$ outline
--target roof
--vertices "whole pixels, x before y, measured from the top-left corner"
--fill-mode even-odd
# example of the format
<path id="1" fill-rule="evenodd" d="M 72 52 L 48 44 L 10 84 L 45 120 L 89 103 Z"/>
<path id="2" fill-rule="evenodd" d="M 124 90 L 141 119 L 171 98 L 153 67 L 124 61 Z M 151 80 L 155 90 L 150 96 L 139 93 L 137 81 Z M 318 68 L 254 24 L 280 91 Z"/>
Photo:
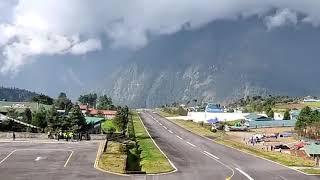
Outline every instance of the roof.
<path id="1" fill-rule="evenodd" d="M 105 110 L 99 110 L 100 113 L 104 115 L 116 115 L 117 113 L 117 111 Z"/>
<path id="2" fill-rule="evenodd" d="M 254 119 L 254 120 L 263 118 L 267 118 L 265 116 L 256 114 L 255 113 L 251 113 L 251 114 L 245 116 L 245 118 L 250 119 Z"/>
<path id="3" fill-rule="evenodd" d="M 315 154 L 320 155 L 320 145 L 318 145 L 315 143 L 311 143 L 310 145 L 306 145 L 305 147 L 305 151 L 309 154 L 313 154 L 311 155 Z"/>
<path id="4" fill-rule="evenodd" d="M 94 117 L 85 117 L 86 121 L 87 124 L 91 123 L 95 124 L 100 122 L 100 121 L 104 120 L 104 118 Z"/>
<path id="5" fill-rule="evenodd" d="M 87 110 L 88 109 L 88 105 L 81 105 L 79 106 L 81 110 Z"/>
<path id="6" fill-rule="evenodd" d="M 117 113 L 117 111 L 105 110 L 101 110 L 94 109 L 90 110 L 89 114 L 94 115 L 99 115 L 97 114 L 106 115 L 116 115 Z"/>
<path id="7" fill-rule="evenodd" d="M 94 115 L 98 115 L 99 113 L 99 111 L 95 109 L 91 109 L 93 110 L 90 110 L 89 114 Z"/>

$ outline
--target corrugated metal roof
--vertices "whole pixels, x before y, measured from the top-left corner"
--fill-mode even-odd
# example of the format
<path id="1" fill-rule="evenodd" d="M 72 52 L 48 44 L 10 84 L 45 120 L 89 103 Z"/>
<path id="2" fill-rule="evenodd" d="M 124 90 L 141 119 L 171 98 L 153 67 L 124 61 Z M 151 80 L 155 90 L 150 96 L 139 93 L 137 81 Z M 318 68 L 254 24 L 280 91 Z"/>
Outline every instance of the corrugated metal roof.
<path id="1" fill-rule="evenodd" d="M 94 117 L 85 117 L 86 121 L 87 124 L 91 123 L 95 124 L 103 120 L 104 120 L 104 118 Z"/>
<path id="2" fill-rule="evenodd" d="M 315 143 L 311 143 L 310 145 L 306 145 L 305 147 L 305 151 L 309 154 L 316 154 L 320 155 L 320 145 L 318 145 Z"/>

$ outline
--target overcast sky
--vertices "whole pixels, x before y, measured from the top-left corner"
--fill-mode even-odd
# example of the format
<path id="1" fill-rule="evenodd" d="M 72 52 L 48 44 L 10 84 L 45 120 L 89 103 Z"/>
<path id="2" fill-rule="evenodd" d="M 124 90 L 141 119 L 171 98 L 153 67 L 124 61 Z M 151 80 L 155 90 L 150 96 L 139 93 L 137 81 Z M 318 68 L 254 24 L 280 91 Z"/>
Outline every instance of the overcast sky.
<path id="1" fill-rule="evenodd" d="M 257 15 L 265 25 L 267 31 L 271 31 L 282 26 L 296 26 L 303 23 L 308 23 L 317 28 L 320 23 L 320 0 L 217 0 L 161 0 L 157 1 L 143 0 L 114 0 L 102 1 L 80 0 L 0 0 L 0 73 L 5 74 L 18 73 L 24 65 L 42 59 L 38 56 L 45 55 L 58 56 L 69 55 L 80 56 L 102 50 L 106 48 L 126 48 L 133 51 L 148 45 L 151 36 L 160 37 L 164 34 L 176 33 L 183 28 L 192 29 L 201 27 L 215 20 L 225 20 L 236 21 L 240 18 L 246 18 Z M 111 45 L 104 48 L 102 44 L 109 44 Z M 101 41 L 109 41 L 107 43 Z"/>

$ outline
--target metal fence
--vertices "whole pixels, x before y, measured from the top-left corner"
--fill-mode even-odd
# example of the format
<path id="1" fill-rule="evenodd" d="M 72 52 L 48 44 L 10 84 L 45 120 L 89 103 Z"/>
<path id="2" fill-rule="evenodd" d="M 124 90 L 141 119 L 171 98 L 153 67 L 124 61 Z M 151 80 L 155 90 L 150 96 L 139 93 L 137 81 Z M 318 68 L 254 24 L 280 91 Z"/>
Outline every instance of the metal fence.
<path id="1" fill-rule="evenodd" d="M 297 120 L 272 120 L 270 121 L 250 121 L 249 124 L 250 128 L 258 128 L 275 127 L 294 127 L 296 123 Z"/>

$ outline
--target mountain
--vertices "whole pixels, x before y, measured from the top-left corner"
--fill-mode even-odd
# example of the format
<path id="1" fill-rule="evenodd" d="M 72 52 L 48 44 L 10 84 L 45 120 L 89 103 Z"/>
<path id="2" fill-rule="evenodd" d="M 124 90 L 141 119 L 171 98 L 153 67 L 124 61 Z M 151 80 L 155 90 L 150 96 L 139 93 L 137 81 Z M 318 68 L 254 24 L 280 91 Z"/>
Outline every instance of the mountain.
<path id="1" fill-rule="evenodd" d="M 185 103 L 193 99 L 200 101 L 224 103 L 249 95 L 266 95 L 270 94 L 295 96 L 310 95 L 320 95 L 320 85 L 314 82 L 319 75 L 320 55 L 319 47 L 320 37 L 320 30 L 307 25 L 301 25 L 297 27 L 283 27 L 272 30 L 267 30 L 264 24 L 256 18 L 234 22 L 226 21 L 220 21 L 214 22 L 203 28 L 189 31 L 186 30 L 154 41 L 145 48 L 140 50 L 113 74 L 113 83 L 109 92 L 118 103 L 127 103 L 135 107 L 151 107 L 178 102 Z"/>
<path id="2" fill-rule="evenodd" d="M 11 77 L 0 74 L 1 85 L 9 87 L 18 87 L 38 92 L 43 92 L 53 97 L 57 96 L 61 92 L 66 92 L 69 97 L 75 100 L 83 93 L 96 92 L 100 94 L 107 94 L 111 96 L 115 103 L 127 104 L 133 107 L 152 107 L 175 102 L 185 103 L 190 100 L 209 101 L 220 103 L 226 103 L 243 97 L 247 95 L 265 95 L 304 96 L 309 95 L 320 96 L 320 85 L 317 81 L 320 74 L 320 48 L 320 28 L 304 23 L 279 27 L 274 29 L 268 29 L 259 17 L 224 21 L 215 21 L 197 29 L 185 29 L 174 34 L 151 37 L 151 41 L 143 48 L 132 51 L 108 48 L 108 44 L 104 44 L 104 49 L 95 53 L 90 53 L 83 56 L 39 56 L 37 61 L 32 64 L 28 64 L 17 74 Z"/>
<path id="3" fill-rule="evenodd" d="M 39 95 L 40 94 L 23 89 L 14 88 L 10 88 L 0 87 L 0 100 L 5 100 L 15 102 L 22 102 L 29 101 L 35 96 Z"/>

